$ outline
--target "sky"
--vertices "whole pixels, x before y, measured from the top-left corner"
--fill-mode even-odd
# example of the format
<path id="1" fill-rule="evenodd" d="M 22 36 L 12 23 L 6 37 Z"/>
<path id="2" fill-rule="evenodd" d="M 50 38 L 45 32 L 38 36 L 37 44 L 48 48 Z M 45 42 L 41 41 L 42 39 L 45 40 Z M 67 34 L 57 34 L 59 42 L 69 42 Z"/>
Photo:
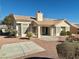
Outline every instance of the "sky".
<path id="1" fill-rule="evenodd" d="M 79 23 L 79 0 L 0 0 L 0 20 L 3 20 L 5 16 L 10 15 L 8 14 L 12 13 L 16 15 L 32 16 L 35 16 L 37 10 L 38 12 L 38 10 L 41 11 L 43 13 L 45 18 L 61 19 L 66 19 L 71 22 L 75 23 Z"/>

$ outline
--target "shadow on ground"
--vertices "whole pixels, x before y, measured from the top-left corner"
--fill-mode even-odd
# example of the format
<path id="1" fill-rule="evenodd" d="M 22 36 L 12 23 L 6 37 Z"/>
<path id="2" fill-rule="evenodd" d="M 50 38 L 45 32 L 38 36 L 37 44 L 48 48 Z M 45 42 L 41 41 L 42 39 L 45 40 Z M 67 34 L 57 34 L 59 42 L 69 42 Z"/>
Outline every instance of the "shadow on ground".
<path id="1" fill-rule="evenodd" d="M 26 40 L 30 40 L 26 37 L 22 37 L 19 39 Z"/>
<path id="2" fill-rule="evenodd" d="M 54 58 L 42 57 L 31 57 L 27 58 L 24 59 L 54 59 Z"/>

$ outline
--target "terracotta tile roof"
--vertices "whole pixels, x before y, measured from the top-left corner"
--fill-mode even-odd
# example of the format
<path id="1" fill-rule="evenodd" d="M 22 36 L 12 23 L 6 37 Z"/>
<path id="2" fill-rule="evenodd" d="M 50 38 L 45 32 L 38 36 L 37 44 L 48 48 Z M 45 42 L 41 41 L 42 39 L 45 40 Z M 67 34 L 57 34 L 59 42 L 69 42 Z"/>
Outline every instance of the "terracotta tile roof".
<path id="1" fill-rule="evenodd" d="M 45 20 L 43 21 L 37 21 L 38 25 L 49 26 L 55 25 L 61 22 L 62 21 L 64 20 Z"/>
<path id="2" fill-rule="evenodd" d="M 77 24 L 73 24 L 71 25 L 77 28 L 79 28 L 79 25 Z"/>
<path id="3" fill-rule="evenodd" d="M 20 16 L 14 15 L 15 20 L 18 21 L 28 21 L 32 20 L 32 17 L 30 16 Z"/>
<path id="4" fill-rule="evenodd" d="M 64 20 L 49 20 L 51 19 L 48 20 L 44 19 L 44 21 L 36 21 L 34 17 L 28 16 L 20 16 L 14 15 L 15 20 L 18 21 L 31 21 L 31 20 L 35 22 L 36 24 L 44 26 L 50 26 L 55 25 L 61 22 L 62 21 Z"/>

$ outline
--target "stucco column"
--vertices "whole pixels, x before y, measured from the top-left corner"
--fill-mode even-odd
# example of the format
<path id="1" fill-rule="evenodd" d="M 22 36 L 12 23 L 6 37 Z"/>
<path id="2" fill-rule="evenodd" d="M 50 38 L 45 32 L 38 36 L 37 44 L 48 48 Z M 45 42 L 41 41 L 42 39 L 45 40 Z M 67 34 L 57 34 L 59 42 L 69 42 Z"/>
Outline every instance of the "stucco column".
<path id="1" fill-rule="evenodd" d="M 40 28 L 41 30 L 40 26 L 37 26 L 37 34 L 38 32 L 37 37 L 40 38 L 41 38 L 41 33 Z"/>
<path id="2" fill-rule="evenodd" d="M 70 31 L 70 27 L 66 27 L 66 31 Z"/>
<path id="3" fill-rule="evenodd" d="M 18 31 L 18 26 L 16 24 L 16 32 L 17 30 L 16 36 L 18 37 L 19 36 Z"/>
<path id="4" fill-rule="evenodd" d="M 23 24 L 21 24 L 21 37 L 23 37 Z"/>
<path id="5" fill-rule="evenodd" d="M 50 35 L 53 36 L 53 27 L 50 27 Z"/>
<path id="6" fill-rule="evenodd" d="M 60 36 L 61 29 L 62 28 L 58 26 L 57 28 L 56 26 L 56 36 Z"/>

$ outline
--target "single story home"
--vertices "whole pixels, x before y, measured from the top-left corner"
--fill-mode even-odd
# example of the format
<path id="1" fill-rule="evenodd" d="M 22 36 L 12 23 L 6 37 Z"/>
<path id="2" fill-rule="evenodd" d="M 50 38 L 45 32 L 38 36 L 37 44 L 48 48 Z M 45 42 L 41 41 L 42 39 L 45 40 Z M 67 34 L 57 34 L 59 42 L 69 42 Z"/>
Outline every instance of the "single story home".
<path id="1" fill-rule="evenodd" d="M 60 32 L 63 30 L 68 31 L 70 31 L 70 23 L 68 22 L 64 19 L 53 19 L 45 18 L 43 17 L 43 13 L 39 11 L 37 12 L 35 17 L 29 16 L 23 16 L 13 15 L 14 19 L 14 23 L 13 27 L 15 28 L 17 32 L 17 36 L 25 37 L 26 36 L 26 32 L 32 32 L 34 36 L 38 36 L 36 37 L 41 38 L 43 36 L 60 36 Z"/>

